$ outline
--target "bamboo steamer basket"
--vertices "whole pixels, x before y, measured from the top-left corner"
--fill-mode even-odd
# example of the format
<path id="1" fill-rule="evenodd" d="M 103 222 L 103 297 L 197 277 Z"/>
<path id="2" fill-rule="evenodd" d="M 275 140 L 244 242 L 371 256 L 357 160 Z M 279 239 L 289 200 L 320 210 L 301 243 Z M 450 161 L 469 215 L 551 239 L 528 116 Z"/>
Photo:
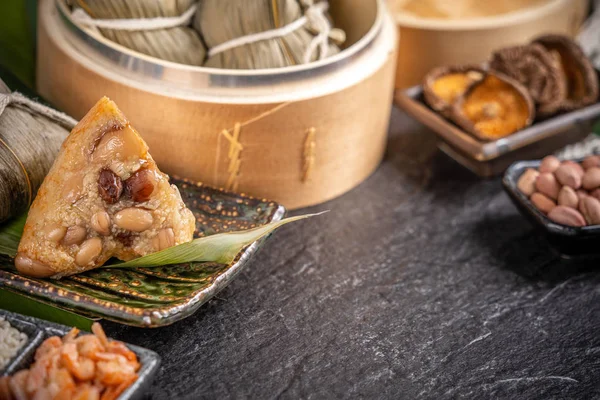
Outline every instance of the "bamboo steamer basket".
<path id="1" fill-rule="evenodd" d="M 587 14 L 589 4 L 587 0 L 552 0 L 538 7 L 496 16 L 459 20 L 450 20 L 419 18 L 398 12 L 397 0 L 388 0 L 402 39 L 399 45 L 395 88 L 401 89 L 420 84 L 426 73 L 433 68 L 438 66 L 477 63 L 485 62 L 494 50 L 504 47 L 525 43 L 537 36 L 547 33 L 558 33 L 573 36 L 577 33 Z"/>
<path id="2" fill-rule="evenodd" d="M 330 0 L 331 12 L 337 26 L 345 30 L 350 46 L 335 56 L 310 64 L 270 70 L 227 70 L 181 65 L 152 58 L 115 44 L 74 24 L 61 0 L 41 0 L 39 4 L 37 91 L 60 109 L 79 119 L 104 94 L 116 102 L 147 142 L 156 161 L 165 172 L 215 186 L 278 201 L 290 209 L 318 204 L 342 194 L 359 184 L 376 169 L 384 154 L 393 93 L 397 37 L 394 23 L 382 0 Z"/>

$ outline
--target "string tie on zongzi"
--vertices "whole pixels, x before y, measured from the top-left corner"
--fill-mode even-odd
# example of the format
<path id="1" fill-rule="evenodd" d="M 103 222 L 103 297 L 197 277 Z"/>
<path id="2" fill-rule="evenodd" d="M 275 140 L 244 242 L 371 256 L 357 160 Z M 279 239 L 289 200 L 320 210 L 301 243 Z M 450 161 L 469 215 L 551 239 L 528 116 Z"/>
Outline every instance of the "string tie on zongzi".
<path id="1" fill-rule="evenodd" d="M 331 23 L 326 15 L 329 5 L 327 2 L 322 2 L 316 3 L 312 0 L 305 0 L 302 2 L 306 7 L 303 16 L 296 20 L 282 27 L 236 38 L 213 47 L 208 52 L 209 58 L 229 50 L 242 46 L 266 40 L 276 39 L 284 37 L 305 26 L 309 29 L 314 31 L 318 34 L 312 39 L 303 56 L 303 63 L 309 63 L 314 52 L 319 48 L 319 60 L 326 58 L 328 53 L 329 38 L 339 43 L 345 41 L 345 34 L 342 30 L 332 27 Z"/>
<path id="2" fill-rule="evenodd" d="M 11 93 L 0 93 L 0 116 L 2 115 L 7 106 L 11 104 L 14 105 L 19 106 L 33 113 L 49 118 L 65 128 L 72 129 L 77 123 L 77 121 L 68 115 L 36 102 L 17 92 L 13 92 Z"/>
<path id="3" fill-rule="evenodd" d="M 69 0 L 72 8 L 70 17 L 74 24 L 81 28 L 94 31 L 107 39 L 132 50 L 164 60 L 178 63 L 198 66 L 204 63 L 206 52 L 205 47 L 198 33 L 189 26 L 198 8 L 197 0 Z"/>
<path id="4" fill-rule="evenodd" d="M 75 9 L 72 14 L 73 20 L 83 25 L 89 26 L 97 28 L 122 30 L 127 31 L 155 30 L 172 28 L 176 27 L 189 25 L 196 11 L 196 5 L 192 5 L 189 9 L 179 16 L 171 17 L 142 18 L 122 19 L 94 19 L 81 8 Z"/>
<path id="5" fill-rule="evenodd" d="M 305 53 L 303 62 L 308 63 L 315 50 L 319 47 L 321 60 L 327 56 L 328 48 L 328 38 L 332 28 L 330 23 L 323 11 L 318 8 L 314 4 L 310 4 L 305 12 L 309 27 L 318 33 L 311 41 Z"/>

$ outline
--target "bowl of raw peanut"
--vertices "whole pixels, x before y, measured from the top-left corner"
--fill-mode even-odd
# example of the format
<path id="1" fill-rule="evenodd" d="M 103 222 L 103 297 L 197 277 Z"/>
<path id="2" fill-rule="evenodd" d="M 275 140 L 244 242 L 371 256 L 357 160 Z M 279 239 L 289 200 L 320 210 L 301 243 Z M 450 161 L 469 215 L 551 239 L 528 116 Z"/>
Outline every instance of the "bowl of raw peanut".
<path id="1" fill-rule="evenodd" d="M 544 231 L 554 248 L 564 257 L 588 257 L 596 255 L 600 256 L 600 248 L 598 244 L 600 239 L 600 155 L 592 155 L 580 160 L 561 160 L 554 156 L 548 156 L 541 160 L 517 162 L 509 167 L 504 176 L 503 181 L 504 188 L 517 208 L 537 227 Z"/>

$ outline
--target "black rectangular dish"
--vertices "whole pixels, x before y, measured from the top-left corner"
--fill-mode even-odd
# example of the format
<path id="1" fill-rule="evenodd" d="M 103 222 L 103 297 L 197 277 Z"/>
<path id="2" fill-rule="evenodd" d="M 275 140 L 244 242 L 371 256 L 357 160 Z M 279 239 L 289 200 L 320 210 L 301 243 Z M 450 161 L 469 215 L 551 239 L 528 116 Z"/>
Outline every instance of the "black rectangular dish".
<path id="1" fill-rule="evenodd" d="M 512 164 L 505 172 L 502 183 L 505 190 L 513 202 L 519 210 L 535 227 L 544 232 L 549 242 L 553 248 L 562 258 L 569 259 L 588 259 L 600 257 L 600 225 L 580 227 L 574 227 L 562 225 L 554 222 L 539 211 L 517 187 L 517 183 L 521 175 L 529 168 L 538 168 L 542 160 L 534 160 L 532 161 L 522 161 Z M 573 160 L 579 162 L 582 160 Z"/>
<path id="2" fill-rule="evenodd" d="M 26 333 L 28 337 L 27 343 L 21 348 L 17 354 L 0 373 L 0 376 L 11 375 L 20 370 L 29 367 L 33 359 L 37 347 L 46 339 L 51 336 L 63 336 L 67 334 L 71 328 L 39 319 L 10 312 L 0 309 L 0 317 L 5 319 L 15 328 L 22 332 Z M 154 351 L 133 345 L 126 344 L 137 356 L 141 366 L 138 372 L 138 379 L 119 396 L 118 400 L 129 400 L 140 399 L 149 386 L 160 365 L 160 357 Z"/>

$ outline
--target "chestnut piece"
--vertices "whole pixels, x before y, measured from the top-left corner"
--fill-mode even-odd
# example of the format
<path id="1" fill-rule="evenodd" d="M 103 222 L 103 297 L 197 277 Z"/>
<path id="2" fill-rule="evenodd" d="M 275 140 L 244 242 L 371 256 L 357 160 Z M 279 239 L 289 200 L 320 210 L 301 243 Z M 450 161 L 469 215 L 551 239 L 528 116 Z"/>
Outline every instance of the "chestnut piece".
<path id="1" fill-rule="evenodd" d="M 126 194 L 130 196 L 134 202 L 144 202 L 149 200 L 152 193 L 153 193 L 156 183 L 156 175 L 151 171 L 144 169 L 139 171 L 138 171 L 125 181 L 125 188 Z"/>

